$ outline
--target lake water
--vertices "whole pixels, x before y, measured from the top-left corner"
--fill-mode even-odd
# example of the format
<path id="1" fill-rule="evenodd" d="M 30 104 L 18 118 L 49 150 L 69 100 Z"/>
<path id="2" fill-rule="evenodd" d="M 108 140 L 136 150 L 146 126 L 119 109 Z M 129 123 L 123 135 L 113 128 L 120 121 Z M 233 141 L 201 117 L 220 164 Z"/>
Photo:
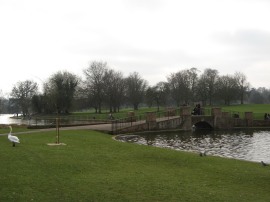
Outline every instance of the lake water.
<path id="1" fill-rule="evenodd" d="M 258 162 L 262 161 L 270 163 L 270 130 L 239 130 L 235 131 L 204 131 L 182 132 L 183 131 L 175 132 L 158 133 L 135 135 L 130 136 L 124 135 L 116 138 L 121 141 L 132 142 L 132 143 L 148 145 L 159 147 L 167 148 L 184 151 L 195 152 L 199 153 L 204 152 L 208 155 L 239 159 Z"/>
<path id="2" fill-rule="evenodd" d="M 17 115 L 15 114 L 0 114 L 0 124 L 4 124 L 8 125 L 12 124 L 23 125 L 37 125 L 41 126 L 46 125 L 50 125 L 55 124 L 56 120 L 56 118 L 33 118 L 30 117 L 30 118 L 27 117 L 23 119 L 21 118 L 17 118 Z M 93 123 L 97 120 L 89 119 L 90 120 L 83 118 L 85 119 L 78 119 L 74 118 L 70 117 L 72 118 L 63 118 L 61 119 L 61 123 L 62 125 L 77 124 L 82 124 Z"/>
<path id="3" fill-rule="evenodd" d="M 51 120 L 38 119 L 40 120 L 28 118 L 21 119 L 23 118 L 17 118 L 17 115 L 15 114 L 0 114 L 0 124 L 4 124 L 8 125 L 12 124 L 19 125 L 44 125 L 49 124 L 53 121 L 50 119 Z"/>
<path id="4" fill-rule="evenodd" d="M 11 124 L 15 124 L 22 125 L 20 124 L 25 124 L 29 123 L 26 121 L 28 120 L 16 119 L 16 115 L 12 114 L 0 114 L 0 124 L 7 124 L 7 125 Z M 11 118 L 12 117 L 14 118 Z"/>

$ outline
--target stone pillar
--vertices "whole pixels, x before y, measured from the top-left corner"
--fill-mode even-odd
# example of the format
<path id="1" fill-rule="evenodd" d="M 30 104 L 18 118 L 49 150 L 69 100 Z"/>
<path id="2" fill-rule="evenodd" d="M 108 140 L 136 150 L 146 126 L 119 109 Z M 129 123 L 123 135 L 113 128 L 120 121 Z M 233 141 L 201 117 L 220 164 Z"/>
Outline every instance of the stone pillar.
<path id="1" fill-rule="evenodd" d="M 229 129 L 233 128 L 234 122 L 234 120 L 231 116 L 230 118 L 230 113 L 228 112 L 222 112 L 222 116 L 223 117 L 219 118 L 218 117 L 219 123 L 216 124 L 218 124 L 218 128 L 223 129 Z"/>
<path id="2" fill-rule="evenodd" d="M 247 127 L 252 127 L 253 125 L 253 112 L 245 112 L 245 116 L 246 124 Z"/>
<path id="3" fill-rule="evenodd" d="M 146 112 L 146 122 L 148 125 L 148 130 L 151 130 L 156 129 L 156 112 Z"/>
<path id="4" fill-rule="evenodd" d="M 146 120 L 147 124 L 149 122 L 156 122 L 156 112 L 146 112 Z"/>
<path id="5" fill-rule="evenodd" d="M 187 116 L 191 115 L 191 107 L 189 106 L 184 106 L 180 108 L 180 116 L 184 116 L 189 115 Z"/>
<path id="6" fill-rule="evenodd" d="M 222 112 L 222 117 L 225 118 L 229 118 L 229 114 L 230 116 L 229 112 Z"/>
<path id="7" fill-rule="evenodd" d="M 176 109 L 172 108 L 167 108 L 166 111 L 166 116 L 168 117 L 177 115 L 176 114 Z"/>
<path id="8" fill-rule="evenodd" d="M 214 128 L 220 128 L 221 122 L 222 113 L 221 108 L 217 107 L 213 107 L 215 108 L 212 108 L 211 113 L 214 118 L 214 122 L 213 125 L 214 123 Z"/>
<path id="9" fill-rule="evenodd" d="M 135 112 L 134 111 L 130 111 L 129 113 L 128 111 L 128 120 L 132 122 L 135 121 L 136 121 Z"/>
<path id="10" fill-rule="evenodd" d="M 191 110 L 191 107 L 189 106 L 184 106 L 180 108 L 180 117 L 181 117 L 183 122 L 182 129 L 185 130 L 191 130 L 192 128 Z"/>
<path id="11" fill-rule="evenodd" d="M 213 115 L 211 116 L 218 117 L 222 117 L 222 113 L 221 108 L 217 107 L 213 107 L 215 108 L 212 108 L 211 114 Z"/>

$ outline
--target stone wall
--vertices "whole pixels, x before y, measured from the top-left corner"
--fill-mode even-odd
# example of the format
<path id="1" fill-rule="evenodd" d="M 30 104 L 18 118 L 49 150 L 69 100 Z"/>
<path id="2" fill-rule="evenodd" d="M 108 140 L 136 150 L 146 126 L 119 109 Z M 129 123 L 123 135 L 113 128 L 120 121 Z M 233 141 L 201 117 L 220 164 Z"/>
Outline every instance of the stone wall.
<path id="1" fill-rule="evenodd" d="M 179 128 L 180 129 L 182 122 L 180 117 L 178 118 L 173 119 L 162 121 L 157 123 L 157 128 L 158 130 L 173 129 Z"/>

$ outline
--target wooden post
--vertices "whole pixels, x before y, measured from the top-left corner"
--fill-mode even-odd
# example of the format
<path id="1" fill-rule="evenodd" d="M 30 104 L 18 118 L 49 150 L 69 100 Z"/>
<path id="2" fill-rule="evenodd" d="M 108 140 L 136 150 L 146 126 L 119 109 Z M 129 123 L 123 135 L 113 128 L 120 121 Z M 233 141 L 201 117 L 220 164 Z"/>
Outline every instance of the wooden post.
<path id="1" fill-rule="evenodd" d="M 60 129 L 59 131 L 60 127 L 60 120 L 59 116 L 57 116 L 55 125 L 56 129 L 56 141 L 53 143 L 49 143 L 46 145 L 53 146 L 58 146 L 67 145 L 64 143 L 60 143 Z"/>
<path id="2" fill-rule="evenodd" d="M 56 118 L 56 143 L 59 144 L 59 118 Z"/>

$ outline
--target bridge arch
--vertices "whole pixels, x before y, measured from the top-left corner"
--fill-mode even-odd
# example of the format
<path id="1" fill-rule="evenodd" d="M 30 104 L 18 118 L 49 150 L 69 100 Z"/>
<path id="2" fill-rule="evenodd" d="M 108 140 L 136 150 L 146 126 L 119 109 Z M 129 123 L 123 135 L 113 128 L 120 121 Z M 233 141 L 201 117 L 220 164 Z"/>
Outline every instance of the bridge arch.
<path id="1" fill-rule="evenodd" d="M 205 121 L 201 121 L 194 123 L 193 126 L 195 129 L 213 129 L 213 127 L 209 122 Z"/>
<path id="2" fill-rule="evenodd" d="M 214 123 L 214 117 L 212 116 L 192 116 L 191 118 L 192 126 L 197 128 L 200 129 L 211 129 L 215 128 Z"/>

